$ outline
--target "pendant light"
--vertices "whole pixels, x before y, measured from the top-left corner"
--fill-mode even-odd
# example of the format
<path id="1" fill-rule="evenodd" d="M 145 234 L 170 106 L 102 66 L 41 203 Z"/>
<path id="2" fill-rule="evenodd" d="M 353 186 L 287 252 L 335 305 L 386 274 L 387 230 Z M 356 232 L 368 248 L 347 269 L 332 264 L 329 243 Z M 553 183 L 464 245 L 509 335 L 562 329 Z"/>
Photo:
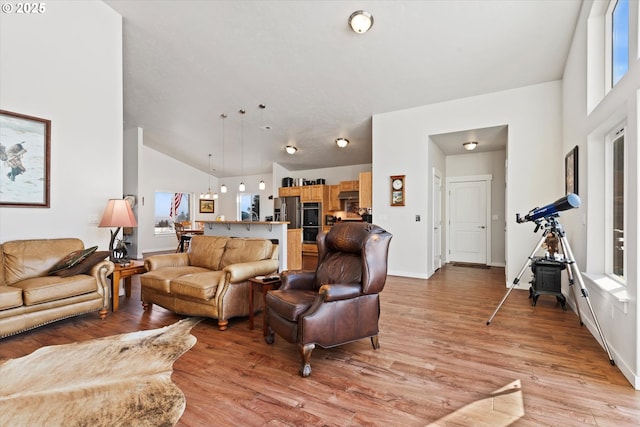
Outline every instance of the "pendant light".
<path id="1" fill-rule="evenodd" d="M 208 154 L 209 160 L 209 167 L 208 171 L 209 179 L 209 184 L 208 188 L 206 192 L 200 194 L 200 199 L 211 199 L 215 197 L 212 193 L 211 188 L 211 160 L 212 154 Z"/>
<path id="2" fill-rule="evenodd" d="M 244 192 L 246 187 L 245 186 L 244 182 L 243 163 L 243 157 L 244 135 L 244 114 L 247 112 L 243 109 L 240 109 L 239 112 L 241 115 L 241 182 L 239 185 L 238 189 L 240 192 Z"/>
<path id="3" fill-rule="evenodd" d="M 264 104 L 260 104 L 259 107 L 261 110 L 261 165 L 261 176 L 263 173 L 263 160 L 264 132 L 265 128 L 264 121 L 264 110 L 267 106 Z M 260 191 L 261 190 L 265 190 L 266 186 L 266 185 L 262 176 L 258 186 Z"/>
<path id="4" fill-rule="evenodd" d="M 227 192 L 227 188 L 225 184 L 224 184 L 225 162 L 225 120 L 223 120 L 227 118 L 227 115 L 223 113 L 220 116 L 222 120 L 222 180 L 223 182 L 220 188 L 221 193 L 223 193 L 223 194 Z"/>

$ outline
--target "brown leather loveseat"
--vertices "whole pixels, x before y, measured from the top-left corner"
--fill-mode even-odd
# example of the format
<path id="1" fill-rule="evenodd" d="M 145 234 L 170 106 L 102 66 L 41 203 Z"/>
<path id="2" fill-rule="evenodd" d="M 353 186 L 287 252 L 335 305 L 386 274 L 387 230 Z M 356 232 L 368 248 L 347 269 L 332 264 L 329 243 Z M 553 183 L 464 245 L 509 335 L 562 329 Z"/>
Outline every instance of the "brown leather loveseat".
<path id="1" fill-rule="evenodd" d="M 108 254 L 103 252 L 88 254 L 81 240 L 73 238 L 20 240 L 4 242 L 0 246 L 0 338 L 18 333 L 62 319 L 98 310 L 102 319 L 106 317 L 109 305 L 109 287 L 107 278 L 114 270 L 113 262 L 104 259 Z M 56 273 L 51 270 L 57 265 L 62 265 Z M 71 254 L 78 254 L 74 259 Z M 81 259 L 80 254 L 86 256 Z"/>
<path id="2" fill-rule="evenodd" d="M 144 260 L 148 272 L 140 276 L 142 301 L 145 309 L 151 304 L 156 304 L 177 313 L 192 316 L 201 316 L 217 319 L 219 330 L 227 330 L 229 318 L 249 315 L 249 278 L 274 273 L 278 271 L 278 245 L 266 239 L 198 235 L 192 237 L 187 252 L 151 256 Z M 262 308 L 262 300 L 256 293 L 253 309 L 257 310 Z"/>

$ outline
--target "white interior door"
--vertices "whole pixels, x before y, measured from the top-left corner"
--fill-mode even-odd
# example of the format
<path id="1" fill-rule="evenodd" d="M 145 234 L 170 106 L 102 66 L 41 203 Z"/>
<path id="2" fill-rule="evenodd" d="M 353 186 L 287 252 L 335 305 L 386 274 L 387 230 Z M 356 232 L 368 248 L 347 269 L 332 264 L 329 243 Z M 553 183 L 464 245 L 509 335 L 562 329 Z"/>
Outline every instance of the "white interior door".
<path id="1" fill-rule="evenodd" d="M 434 271 L 442 267 L 442 262 L 442 202 L 441 179 L 438 173 L 434 169 L 433 182 L 433 213 L 432 217 L 433 219 L 433 267 Z"/>
<path id="2" fill-rule="evenodd" d="M 449 187 L 449 233 L 449 262 L 461 262 L 487 264 L 487 181 L 469 181 L 467 182 L 452 182 Z"/>

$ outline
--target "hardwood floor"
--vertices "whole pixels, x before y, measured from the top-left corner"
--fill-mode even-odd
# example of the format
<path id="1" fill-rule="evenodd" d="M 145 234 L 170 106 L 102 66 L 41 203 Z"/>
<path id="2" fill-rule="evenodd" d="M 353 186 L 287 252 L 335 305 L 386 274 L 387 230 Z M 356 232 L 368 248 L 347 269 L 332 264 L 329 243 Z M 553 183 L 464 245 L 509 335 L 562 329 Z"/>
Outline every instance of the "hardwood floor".
<path id="1" fill-rule="evenodd" d="M 261 332 L 261 316 L 256 316 L 256 329 L 249 331 L 247 318 L 231 319 L 228 331 L 219 331 L 214 320 L 204 320 L 191 331 L 198 338 L 198 343 L 174 364 L 173 379 L 187 397 L 187 407 L 178 426 L 424 426 L 475 402 L 488 397 L 496 390 L 519 379 L 522 385 L 524 415 L 512 426 L 638 426 L 640 418 L 640 393 L 634 390 L 616 367 L 610 365 L 606 353 L 585 328 L 580 326 L 575 312 L 562 310 L 554 297 L 541 296 L 536 307 L 531 307 L 527 292 L 513 291 L 489 327 L 485 323 L 506 292 L 504 270 L 445 266 L 428 281 L 390 276 L 381 297 L 380 350 L 374 351 L 368 339 L 331 349 L 316 348 L 312 357 L 312 375 L 305 379 L 298 376 L 299 356 L 297 347 L 277 337 L 274 345 L 265 344 Z M 0 360 L 23 356 L 44 345 L 59 344 L 168 325 L 182 318 L 156 306 L 143 313 L 139 299 L 139 278 L 133 278 L 132 298 L 121 298 L 119 311 L 100 321 L 96 313 L 66 320 L 0 341 Z M 447 426 L 496 425 L 491 419 L 463 418 Z"/>

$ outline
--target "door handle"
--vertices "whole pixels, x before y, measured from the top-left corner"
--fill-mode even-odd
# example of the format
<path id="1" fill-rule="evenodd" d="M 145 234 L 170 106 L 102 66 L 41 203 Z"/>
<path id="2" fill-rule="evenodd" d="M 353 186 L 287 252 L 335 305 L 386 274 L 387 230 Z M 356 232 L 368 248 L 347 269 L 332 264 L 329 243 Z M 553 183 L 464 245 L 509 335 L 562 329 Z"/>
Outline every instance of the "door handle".
<path id="1" fill-rule="evenodd" d="M 478 226 L 478 228 L 484 229 L 487 227 L 483 226 Z"/>

